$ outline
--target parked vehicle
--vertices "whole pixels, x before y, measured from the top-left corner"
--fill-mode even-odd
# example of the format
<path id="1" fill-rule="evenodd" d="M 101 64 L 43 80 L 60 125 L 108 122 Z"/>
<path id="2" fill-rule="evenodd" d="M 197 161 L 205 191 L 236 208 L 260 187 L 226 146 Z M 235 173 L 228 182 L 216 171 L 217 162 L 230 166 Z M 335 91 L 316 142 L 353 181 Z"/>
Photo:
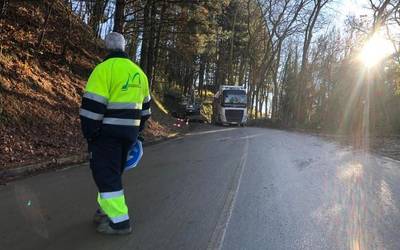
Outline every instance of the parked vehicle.
<path id="1" fill-rule="evenodd" d="M 181 98 L 176 108 L 173 112 L 173 116 L 177 117 L 178 118 L 185 119 L 193 121 L 197 121 L 204 122 L 204 118 L 201 114 L 202 103 L 196 98 L 194 94 L 192 95 L 188 95 Z"/>
<path id="2" fill-rule="evenodd" d="M 229 125 L 231 124 L 244 126 L 247 122 L 247 96 L 245 88 L 241 86 L 232 86 L 222 85 L 219 90 L 214 97 L 213 105 L 213 109 L 212 122 L 215 124 Z"/>

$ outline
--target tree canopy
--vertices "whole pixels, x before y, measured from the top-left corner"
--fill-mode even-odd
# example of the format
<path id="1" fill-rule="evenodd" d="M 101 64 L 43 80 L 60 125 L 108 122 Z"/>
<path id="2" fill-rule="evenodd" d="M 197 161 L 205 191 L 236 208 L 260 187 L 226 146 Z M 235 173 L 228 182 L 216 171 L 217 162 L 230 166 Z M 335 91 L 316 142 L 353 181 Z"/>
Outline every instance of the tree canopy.
<path id="1" fill-rule="evenodd" d="M 400 2 L 387 0 L 370 0 L 365 7 L 368 14 L 348 16 L 344 24 L 337 23 L 335 14 L 336 2 L 332 0 L 226 0 L 222 1 L 132 0 L 64 0 L 73 11 L 89 25 L 95 36 L 101 37 L 113 30 L 124 34 L 128 42 L 128 54 L 140 64 L 149 77 L 153 91 L 161 93 L 171 88 L 177 88 L 184 94 L 196 89 L 202 97 L 207 90 L 213 92 L 221 85 L 243 85 L 247 88 L 249 112 L 253 118 L 268 118 L 283 126 L 312 128 L 351 132 L 360 130 L 367 111 L 369 129 L 379 132 L 399 131 L 400 119 L 399 97 L 400 65 Z M 379 36 L 391 45 L 375 45 L 372 50 L 390 46 L 390 52 L 373 67 L 369 67 L 359 59 L 372 37 Z"/>

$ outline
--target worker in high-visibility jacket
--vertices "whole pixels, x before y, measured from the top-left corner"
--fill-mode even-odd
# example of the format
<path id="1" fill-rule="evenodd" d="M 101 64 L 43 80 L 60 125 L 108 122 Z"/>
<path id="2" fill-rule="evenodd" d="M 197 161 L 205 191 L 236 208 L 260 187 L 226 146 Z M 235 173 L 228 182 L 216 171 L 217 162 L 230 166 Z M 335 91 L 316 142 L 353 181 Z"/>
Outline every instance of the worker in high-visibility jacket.
<path id="1" fill-rule="evenodd" d="M 148 81 L 144 72 L 134 63 L 130 60 L 125 52 L 125 39 L 121 34 L 113 32 L 105 37 L 106 48 L 111 52 L 104 61 L 95 67 L 88 80 L 82 100 L 80 112 L 82 131 L 87 140 L 90 159 L 90 166 L 94 180 L 99 191 L 97 199 L 100 208 L 96 211 L 94 218 L 98 232 L 108 234 L 127 234 L 132 231 L 121 178 L 129 149 L 136 141 L 140 132 L 144 127 L 146 121 L 150 115 L 150 97 Z"/>

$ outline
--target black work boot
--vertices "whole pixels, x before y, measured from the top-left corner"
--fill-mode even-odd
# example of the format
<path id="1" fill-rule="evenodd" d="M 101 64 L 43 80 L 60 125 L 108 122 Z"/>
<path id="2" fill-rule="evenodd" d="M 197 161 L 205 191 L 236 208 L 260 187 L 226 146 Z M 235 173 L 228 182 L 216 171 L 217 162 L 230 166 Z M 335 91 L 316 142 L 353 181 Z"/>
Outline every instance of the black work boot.
<path id="1" fill-rule="evenodd" d="M 123 227 L 119 226 L 120 227 L 111 226 L 112 222 L 99 224 L 96 230 L 98 232 L 103 234 L 112 235 L 124 235 L 132 233 L 132 228 L 129 223 L 129 221 L 126 222 L 128 223 L 124 223 Z M 117 224 L 112 224 L 115 225 Z"/>
<path id="2" fill-rule="evenodd" d="M 96 225 L 104 224 L 108 224 L 109 222 L 108 216 L 100 209 L 97 209 L 93 217 L 93 223 Z"/>

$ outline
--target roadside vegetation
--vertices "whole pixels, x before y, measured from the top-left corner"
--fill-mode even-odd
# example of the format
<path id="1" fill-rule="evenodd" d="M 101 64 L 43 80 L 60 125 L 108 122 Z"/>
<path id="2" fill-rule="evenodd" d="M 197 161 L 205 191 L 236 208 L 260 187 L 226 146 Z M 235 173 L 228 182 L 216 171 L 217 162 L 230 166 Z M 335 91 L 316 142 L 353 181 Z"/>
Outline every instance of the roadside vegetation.
<path id="1" fill-rule="evenodd" d="M 102 39 L 109 31 L 122 32 L 126 38 L 128 55 L 141 66 L 148 76 L 154 97 L 158 99 L 165 110 L 171 109 L 182 97 L 195 93 L 202 102 L 201 112 L 207 121 L 211 121 L 213 96 L 221 85 L 243 85 L 247 91 L 248 112 L 255 124 L 291 128 L 298 128 L 353 135 L 360 138 L 373 134 L 377 135 L 398 133 L 400 129 L 400 2 L 391 0 L 367 0 L 357 11 L 349 12 L 348 1 L 322 0 L 234 0 L 186 1 L 130 0 L 68 0 L 14 1 L 0 0 L 0 139 L 0 160 L 3 165 L 77 153 L 86 150 L 79 131 L 78 106 L 87 76 L 104 55 Z M 160 117 L 154 117 L 146 134 L 150 137 L 168 136 L 174 120 L 159 111 Z M 176 98 L 167 102 L 166 96 Z"/>

